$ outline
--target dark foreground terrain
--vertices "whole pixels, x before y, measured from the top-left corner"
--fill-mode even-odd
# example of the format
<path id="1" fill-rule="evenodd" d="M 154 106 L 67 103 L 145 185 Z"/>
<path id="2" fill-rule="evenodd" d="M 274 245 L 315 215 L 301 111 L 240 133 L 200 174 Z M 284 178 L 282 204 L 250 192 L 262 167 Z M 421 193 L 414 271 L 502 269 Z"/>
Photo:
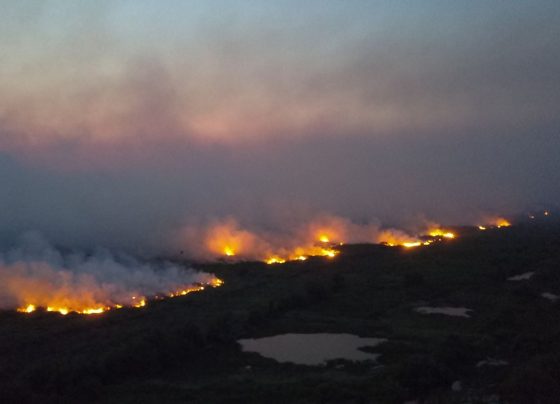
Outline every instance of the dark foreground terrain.
<path id="1" fill-rule="evenodd" d="M 150 302 L 145 309 L 122 309 L 99 316 L 61 315 L 39 311 L 28 315 L 11 312 L 0 313 L 0 402 L 13 402 L 208 403 L 234 402 L 239 403 L 401 403 L 411 400 L 427 403 L 560 403 L 560 301 L 554 302 L 540 295 L 544 292 L 560 295 L 560 224 L 548 217 L 511 227 L 484 231 L 466 228 L 458 230 L 460 238 L 425 247 L 410 250 L 369 245 L 344 245 L 336 259 L 316 259 L 279 265 L 251 263 L 204 265 L 199 268 L 216 274 L 226 282 L 223 287 L 164 301 Z M 242 353 L 236 339 L 267 336 L 288 333 L 336 332 L 389 339 L 371 351 L 383 354 L 377 362 L 330 361 L 323 367 L 281 364 L 253 353 Z M 452 306 L 472 309 L 470 318 L 418 314 L 414 309 L 420 306 Z M 507 277 L 535 271 L 532 279 L 508 282 Z M 508 362 L 501 366 L 479 365 L 489 358 Z"/>

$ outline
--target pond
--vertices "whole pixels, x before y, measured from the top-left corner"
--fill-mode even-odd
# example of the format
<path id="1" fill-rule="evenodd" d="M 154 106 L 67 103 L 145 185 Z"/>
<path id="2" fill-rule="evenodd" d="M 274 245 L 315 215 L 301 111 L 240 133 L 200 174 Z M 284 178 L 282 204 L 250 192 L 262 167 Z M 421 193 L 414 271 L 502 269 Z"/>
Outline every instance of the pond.
<path id="1" fill-rule="evenodd" d="M 289 362 L 306 365 L 319 365 L 333 359 L 344 359 L 354 361 L 375 360 L 381 355 L 365 352 L 358 349 L 366 346 L 373 347 L 387 340 L 382 338 L 364 338 L 349 334 L 315 333 L 317 334 L 286 334 L 256 339 L 242 339 L 238 341 L 245 352 L 255 352 L 265 357 L 273 359 L 279 362 Z"/>
<path id="2" fill-rule="evenodd" d="M 469 313 L 472 309 L 461 307 L 418 307 L 414 310 L 422 314 L 441 314 L 451 316 L 466 317 L 466 318 L 470 317 Z"/>
<path id="3" fill-rule="evenodd" d="M 522 274 L 521 274 L 507 278 L 507 280 L 512 281 L 517 281 L 528 280 L 536 273 L 532 272 L 527 272 Z"/>

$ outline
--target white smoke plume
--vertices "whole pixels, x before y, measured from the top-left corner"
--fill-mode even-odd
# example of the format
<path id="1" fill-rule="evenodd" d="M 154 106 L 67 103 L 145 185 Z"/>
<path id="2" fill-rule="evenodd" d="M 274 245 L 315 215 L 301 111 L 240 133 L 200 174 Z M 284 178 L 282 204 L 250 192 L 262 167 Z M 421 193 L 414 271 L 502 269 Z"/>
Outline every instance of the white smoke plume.
<path id="1" fill-rule="evenodd" d="M 52 246 L 41 236 L 35 232 L 24 235 L 18 245 L 0 254 L 0 309 L 11 309 L 31 306 L 47 308 L 61 312 L 97 310 L 123 306 L 145 305 L 147 297 L 176 295 L 195 289 L 201 285 L 214 284 L 217 280 L 213 275 L 184 268 L 178 265 L 170 263 L 157 264 L 141 262 L 130 256 L 122 254 L 114 254 L 106 250 L 98 250 L 91 254 L 76 252 L 63 253 Z"/>
<path id="2" fill-rule="evenodd" d="M 319 214 L 295 225 L 291 224 L 286 228 L 276 228 L 272 230 L 264 230 L 257 227 L 243 226 L 236 218 L 229 216 L 224 218 L 211 220 L 207 223 L 185 226 L 178 234 L 175 242 L 176 248 L 186 251 L 187 255 L 191 258 L 210 261 L 221 258 L 257 260 L 291 260 L 312 255 L 323 255 L 328 256 L 335 252 L 329 247 L 342 243 L 376 243 L 401 244 L 417 241 L 418 238 L 404 231 L 390 228 L 384 228 L 376 221 L 372 223 L 357 224 L 346 218 L 328 214 Z"/>

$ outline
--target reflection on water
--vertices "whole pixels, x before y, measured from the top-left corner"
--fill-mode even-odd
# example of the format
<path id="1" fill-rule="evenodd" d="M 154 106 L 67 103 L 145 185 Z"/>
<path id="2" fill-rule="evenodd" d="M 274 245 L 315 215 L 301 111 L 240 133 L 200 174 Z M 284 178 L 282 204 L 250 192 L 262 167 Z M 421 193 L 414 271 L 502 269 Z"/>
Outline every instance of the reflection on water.
<path id="1" fill-rule="evenodd" d="M 317 334 L 286 334 L 256 339 L 242 339 L 238 341 L 242 346 L 243 350 L 249 352 L 256 352 L 265 357 L 274 359 L 280 362 L 289 362 L 307 365 L 318 365 L 332 359 L 343 359 L 356 361 L 365 360 L 374 360 L 381 355 L 364 352 L 357 349 L 365 346 L 373 347 L 387 340 L 382 338 L 363 338 L 349 334 L 332 334 L 321 333 Z"/>

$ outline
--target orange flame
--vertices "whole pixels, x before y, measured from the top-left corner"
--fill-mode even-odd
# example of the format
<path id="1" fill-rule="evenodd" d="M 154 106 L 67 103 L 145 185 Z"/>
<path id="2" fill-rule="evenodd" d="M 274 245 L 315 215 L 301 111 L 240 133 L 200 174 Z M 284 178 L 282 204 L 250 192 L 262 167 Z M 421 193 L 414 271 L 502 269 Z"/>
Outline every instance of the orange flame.
<path id="1" fill-rule="evenodd" d="M 494 224 L 495 226 L 499 228 L 504 227 L 510 227 L 511 225 L 511 223 L 509 221 L 504 218 L 500 218 L 502 217 L 495 219 Z"/>
<path id="2" fill-rule="evenodd" d="M 391 247 L 401 246 L 407 248 L 411 248 L 419 246 L 423 243 L 418 239 L 409 235 L 402 231 L 393 229 L 388 229 L 383 231 L 379 234 L 377 238 L 377 242 L 384 244 Z"/>
<path id="3" fill-rule="evenodd" d="M 147 306 L 148 300 L 146 297 L 131 296 L 129 305 L 116 304 L 103 306 L 82 307 L 80 302 L 72 302 L 70 298 L 62 299 L 67 302 L 59 305 L 54 303 L 47 306 L 45 310 L 48 312 L 57 312 L 62 315 L 66 315 L 72 313 L 87 315 L 101 314 L 111 310 L 120 309 L 124 307 L 137 308 L 142 308 Z M 193 285 L 186 288 L 174 291 L 167 294 L 166 297 L 171 298 L 179 296 L 183 296 L 189 293 L 205 290 L 205 285 Z M 39 305 L 28 303 L 16 309 L 19 312 L 28 314 L 36 311 Z M 207 284 L 212 287 L 218 287 L 223 285 L 224 283 L 220 278 L 214 278 Z M 155 296 L 154 299 L 161 299 L 161 297 Z"/>
<path id="4" fill-rule="evenodd" d="M 453 232 L 439 228 L 433 228 L 435 229 L 430 229 L 427 234 L 431 237 L 441 237 L 451 239 L 455 238 L 456 236 Z"/>

